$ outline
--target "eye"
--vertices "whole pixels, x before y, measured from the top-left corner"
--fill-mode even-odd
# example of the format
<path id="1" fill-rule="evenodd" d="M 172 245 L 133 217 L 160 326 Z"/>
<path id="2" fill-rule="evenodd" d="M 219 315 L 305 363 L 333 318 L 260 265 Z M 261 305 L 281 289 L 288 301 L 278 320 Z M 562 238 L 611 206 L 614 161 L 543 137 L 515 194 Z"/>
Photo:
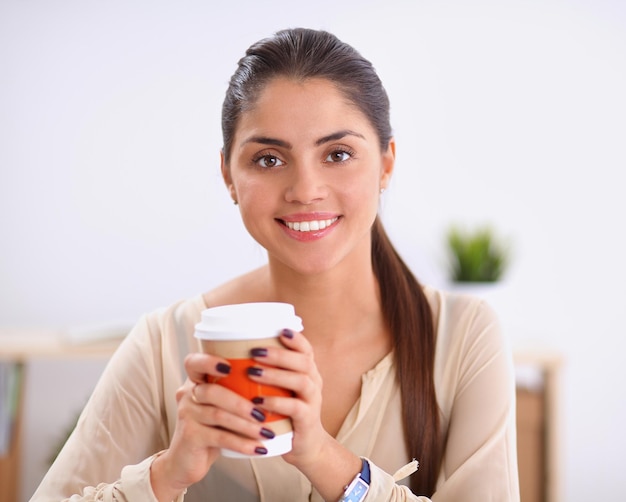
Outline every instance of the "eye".
<path id="1" fill-rule="evenodd" d="M 273 155 L 264 155 L 254 159 L 254 163 L 263 168 L 271 168 L 281 166 L 284 164 L 279 158 Z"/>
<path id="2" fill-rule="evenodd" d="M 333 163 L 344 162 L 351 159 L 353 154 L 352 152 L 342 149 L 331 151 L 324 161 Z"/>

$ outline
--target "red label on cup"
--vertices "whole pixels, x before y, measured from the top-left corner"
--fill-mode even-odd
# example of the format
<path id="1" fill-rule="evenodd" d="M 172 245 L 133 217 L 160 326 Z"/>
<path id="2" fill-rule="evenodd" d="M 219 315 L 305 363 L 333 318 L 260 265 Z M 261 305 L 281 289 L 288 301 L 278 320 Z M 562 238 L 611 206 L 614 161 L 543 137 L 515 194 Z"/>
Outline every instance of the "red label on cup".
<path id="1" fill-rule="evenodd" d="M 209 377 L 209 383 L 216 383 L 225 387 L 250 400 L 255 397 L 279 396 L 284 397 L 291 397 L 292 393 L 288 390 L 283 388 L 261 384 L 250 379 L 247 373 L 248 368 L 255 366 L 258 367 L 258 363 L 252 359 L 248 358 L 244 359 L 227 359 L 232 369 L 228 375 L 221 377 Z M 271 422 L 284 419 L 286 416 L 268 412 L 266 414 L 266 422 Z"/>

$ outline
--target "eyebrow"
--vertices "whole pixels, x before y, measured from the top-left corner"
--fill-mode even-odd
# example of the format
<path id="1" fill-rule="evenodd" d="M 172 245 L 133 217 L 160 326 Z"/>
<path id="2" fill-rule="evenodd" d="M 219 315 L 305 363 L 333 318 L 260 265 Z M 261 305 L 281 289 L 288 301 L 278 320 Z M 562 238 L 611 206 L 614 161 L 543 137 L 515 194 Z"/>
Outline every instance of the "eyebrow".
<path id="1" fill-rule="evenodd" d="M 275 146 L 279 146 L 284 148 L 291 149 L 292 145 L 286 141 L 274 138 L 262 136 L 252 136 L 245 140 L 242 144 L 243 145 L 250 143 L 256 143 L 266 145 Z"/>
<path id="2" fill-rule="evenodd" d="M 280 139 L 263 136 L 251 136 L 243 142 L 244 145 L 250 143 L 256 143 L 266 145 L 282 147 L 288 149 L 292 149 L 291 143 Z M 362 139 L 366 138 L 361 134 L 351 130 L 345 129 L 347 130 L 341 130 L 323 137 L 322 137 L 315 141 L 315 146 L 320 146 L 326 143 L 338 140 L 343 138 L 346 136 L 354 136 Z"/>
<path id="3" fill-rule="evenodd" d="M 366 138 L 361 134 L 351 130 L 341 130 L 321 138 L 316 141 L 315 144 L 317 146 L 344 138 L 346 136 L 354 136 L 362 139 Z"/>

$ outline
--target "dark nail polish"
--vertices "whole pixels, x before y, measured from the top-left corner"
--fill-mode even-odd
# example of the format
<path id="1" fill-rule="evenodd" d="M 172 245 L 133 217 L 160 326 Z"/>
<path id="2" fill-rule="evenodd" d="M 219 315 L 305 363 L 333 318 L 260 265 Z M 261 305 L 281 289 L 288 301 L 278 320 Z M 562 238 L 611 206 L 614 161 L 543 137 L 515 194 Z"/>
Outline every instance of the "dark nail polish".
<path id="1" fill-rule="evenodd" d="M 275 433 L 272 431 L 266 428 L 261 428 L 260 433 L 261 436 L 268 439 L 272 439 L 275 437 Z"/>
<path id="2" fill-rule="evenodd" d="M 216 365 L 216 370 L 221 373 L 226 375 L 230 373 L 231 369 L 231 367 L 227 364 L 221 362 Z"/>
<path id="3" fill-rule="evenodd" d="M 254 452 L 260 455 L 265 455 L 269 452 L 268 451 L 265 447 L 256 447 Z"/>
<path id="4" fill-rule="evenodd" d="M 294 333 L 292 330 L 288 329 L 283 329 L 282 333 L 281 333 L 285 338 L 292 339 L 294 338 Z"/>
<path id="5" fill-rule="evenodd" d="M 264 403 L 264 398 L 259 396 L 255 397 L 254 396 L 251 400 L 254 404 L 261 405 Z"/>
<path id="6" fill-rule="evenodd" d="M 260 410 L 256 408 L 254 408 L 251 413 L 252 417 L 256 420 L 260 422 L 264 422 L 266 418 L 265 414 Z"/>
<path id="7" fill-rule="evenodd" d="M 247 374 L 251 376 L 255 376 L 259 377 L 262 376 L 263 372 L 263 369 L 258 367 L 249 367 L 247 370 Z"/>
<path id="8" fill-rule="evenodd" d="M 253 348 L 251 351 L 252 358 L 253 357 L 263 357 L 267 356 L 268 352 L 269 351 L 265 348 Z"/>

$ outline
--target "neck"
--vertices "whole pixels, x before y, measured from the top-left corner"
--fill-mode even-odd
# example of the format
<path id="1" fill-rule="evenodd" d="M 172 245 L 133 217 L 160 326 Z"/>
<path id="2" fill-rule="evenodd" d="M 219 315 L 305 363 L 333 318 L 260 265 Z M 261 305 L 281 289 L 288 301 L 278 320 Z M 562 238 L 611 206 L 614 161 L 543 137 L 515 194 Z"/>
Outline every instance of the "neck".
<path id="1" fill-rule="evenodd" d="M 365 326 L 379 330 L 383 323 L 379 287 L 370 264 L 360 267 L 356 270 L 336 270 L 314 275 L 302 275 L 270 263 L 269 270 L 271 284 L 278 300 L 288 302 L 294 305 L 297 314 L 302 317 L 306 336 L 314 344 L 321 342 L 326 344 L 341 340 L 346 333 L 360 333 Z"/>

